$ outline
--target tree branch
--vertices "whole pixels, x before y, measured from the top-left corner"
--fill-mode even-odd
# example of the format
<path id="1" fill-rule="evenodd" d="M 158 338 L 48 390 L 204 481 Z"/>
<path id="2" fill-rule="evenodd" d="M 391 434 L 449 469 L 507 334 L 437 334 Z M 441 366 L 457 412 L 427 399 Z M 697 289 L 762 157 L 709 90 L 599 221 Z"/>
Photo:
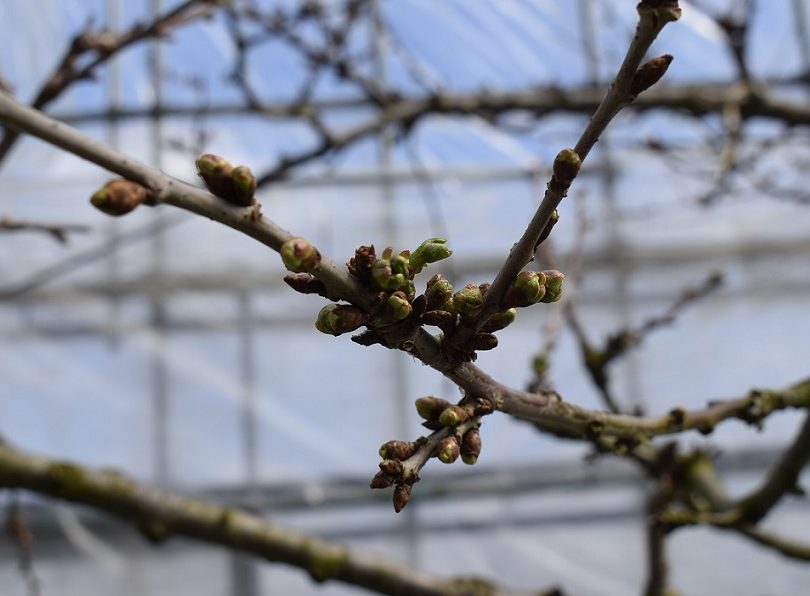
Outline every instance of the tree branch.
<path id="1" fill-rule="evenodd" d="M 344 546 L 279 528 L 256 516 L 234 509 L 143 487 L 121 473 L 91 471 L 72 463 L 26 454 L 6 444 L 0 445 L 0 487 L 24 489 L 63 500 L 90 506 L 138 527 L 147 538 L 159 542 L 171 536 L 183 536 L 253 554 L 268 561 L 288 564 L 306 570 L 315 581 L 337 580 L 386 594 L 410 594 L 418 596 L 474 595 L 476 588 L 488 588 L 488 595 L 505 593 L 486 582 L 472 579 L 442 580 L 379 558 L 352 553 Z"/>
<path id="2" fill-rule="evenodd" d="M 29 231 L 45 233 L 49 235 L 61 244 L 67 244 L 69 233 L 83 233 L 89 231 L 89 226 L 78 224 L 51 224 L 29 221 L 16 220 L 6 217 L 0 217 L 0 233 L 7 232 L 12 232 Z"/>

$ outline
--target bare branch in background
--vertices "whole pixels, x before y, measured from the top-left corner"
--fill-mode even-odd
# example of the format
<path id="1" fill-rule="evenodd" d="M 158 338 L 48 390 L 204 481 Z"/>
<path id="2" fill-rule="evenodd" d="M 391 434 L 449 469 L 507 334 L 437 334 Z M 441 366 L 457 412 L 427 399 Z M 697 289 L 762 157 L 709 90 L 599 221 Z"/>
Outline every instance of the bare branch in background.
<path id="1" fill-rule="evenodd" d="M 89 226 L 78 224 L 57 224 L 26 221 L 17 220 L 6 217 L 0 217 L 0 233 L 23 232 L 34 232 L 45 233 L 61 244 L 67 244 L 69 235 L 75 233 L 85 233 L 90 230 Z"/>

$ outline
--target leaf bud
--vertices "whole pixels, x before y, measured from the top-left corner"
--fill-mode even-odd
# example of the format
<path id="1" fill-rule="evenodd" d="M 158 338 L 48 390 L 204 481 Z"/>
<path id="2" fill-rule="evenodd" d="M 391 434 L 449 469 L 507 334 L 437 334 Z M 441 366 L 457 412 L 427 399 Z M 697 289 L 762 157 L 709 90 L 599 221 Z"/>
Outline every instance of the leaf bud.
<path id="1" fill-rule="evenodd" d="M 479 430 L 474 428 L 469 430 L 463 435 L 460 450 L 462 459 L 465 464 L 471 465 L 475 464 L 480 455 L 482 444 Z"/>
<path id="2" fill-rule="evenodd" d="M 232 170 L 233 198 L 233 203 L 239 206 L 246 207 L 253 205 L 255 201 L 254 197 L 257 186 L 257 181 L 255 176 L 247 166 L 239 166 Z"/>
<path id="3" fill-rule="evenodd" d="M 419 272 L 427 265 L 447 258 L 453 254 L 447 245 L 446 239 L 437 237 L 435 238 L 430 238 L 421 243 L 413 252 L 410 256 L 409 263 L 414 274 Z"/>
<path id="4" fill-rule="evenodd" d="M 486 333 L 492 333 L 503 329 L 515 321 L 517 312 L 515 308 L 511 308 L 499 312 L 493 315 L 482 328 L 482 331 Z"/>
<path id="5" fill-rule="evenodd" d="M 349 332 L 354 331 L 366 322 L 366 314 L 360 309 L 352 305 L 328 304 L 319 311 L 316 321 L 316 328 L 323 333 L 337 336 Z"/>
<path id="6" fill-rule="evenodd" d="M 474 320 L 480 313 L 483 307 L 483 295 L 477 284 L 469 284 L 453 295 L 453 306 L 455 310 L 463 319 L 470 320 Z"/>
<path id="7" fill-rule="evenodd" d="M 553 178 L 557 183 L 566 188 L 570 185 L 579 172 L 581 165 L 581 159 L 577 152 L 569 148 L 560 151 L 555 158 L 553 165 Z"/>
<path id="8" fill-rule="evenodd" d="M 416 409 L 420 417 L 426 420 L 433 420 L 438 419 L 443 410 L 450 405 L 448 401 L 434 396 L 419 397 L 415 402 Z"/>
<path id="9" fill-rule="evenodd" d="M 525 307 L 536 303 L 542 300 L 546 291 L 544 284 L 545 277 L 537 272 L 529 271 L 524 271 L 519 273 L 515 280 L 505 294 L 503 302 L 504 306 L 511 307 Z"/>
<path id="10" fill-rule="evenodd" d="M 452 464 L 458 459 L 460 452 L 460 447 L 457 440 L 453 435 L 442 439 L 437 445 L 435 453 L 440 461 L 446 464 Z"/>
<path id="11" fill-rule="evenodd" d="M 403 461 L 412 456 L 415 451 L 415 447 L 413 443 L 396 440 L 392 440 L 385 443 L 380 447 L 379 454 L 382 459 L 394 459 Z"/>
<path id="12" fill-rule="evenodd" d="M 394 490 L 393 501 L 393 505 L 396 513 L 399 513 L 407 504 L 409 500 L 412 486 L 409 484 L 398 484 Z"/>
<path id="13" fill-rule="evenodd" d="M 454 427 L 461 423 L 465 422 L 469 417 L 468 412 L 463 408 L 457 405 L 450 405 L 440 412 L 439 419 L 440 424 L 446 427 Z"/>
<path id="14" fill-rule="evenodd" d="M 231 202 L 234 198 L 234 190 L 232 178 L 233 167 L 229 162 L 220 156 L 213 154 L 203 154 L 195 162 L 198 173 L 211 193 L 218 197 Z"/>
<path id="15" fill-rule="evenodd" d="M 379 489 L 386 488 L 392 485 L 395 479 L 381 471 L 373 477 L 370 483 L 370 489 Z"/>
<path id="16" fill-rule="evenodd" d="M 545 294 L 542 299 L 542 302 L 546 303 L 550 303 L 558 301 L 562 294 L 564 274 L 555 270 L 548 270 L 543 272 L 545 276 Z"/>
<path id="17" fill-rule="evenodd" d="M 140 184 L 125 179 L 117 179 L 108 182 L 100 189 L 93 194 L 90 201 L 93 206 L 109 216 L 121 216 L 131 212 L 149 198 L 149 191 Z"/>

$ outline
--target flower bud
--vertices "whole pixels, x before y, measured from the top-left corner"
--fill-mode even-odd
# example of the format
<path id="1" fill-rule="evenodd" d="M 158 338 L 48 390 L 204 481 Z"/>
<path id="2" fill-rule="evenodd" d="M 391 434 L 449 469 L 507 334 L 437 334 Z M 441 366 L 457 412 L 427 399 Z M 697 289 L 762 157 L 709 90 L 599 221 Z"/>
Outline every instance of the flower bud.
<path id="1" fill-rule="evenodd" d="M 428 310 L 434 310 L 440 307 L 452 297 L 453 293 L 453 288 L 450 282 L 439 274 L 436 274 L 428 281 L 425 294 L 428 302 Z"/>
<path id="2" fill-rule="evenodd" d="M 492 316 L 482 328 L 482 331 L 486 333 L 492 333 L 503 329 L 513 323 L 516 317 L 517 312 L 515 308 L 511 308 L 497 313 Z"/>
<path id="3" fill-rule="evenodd" d="M 387 312 L 396 320 L 400 321 L 410 316 L 412 310 L 412 306 L 404 293 L 400 291 L 396 291 L 388 297 L 386 304 L 387 306 Z"/>
<path id="4" fill-rule="evenodd" d="M 371 278 L 377 287 L 382 290 L 387 290 L 393 274 L 391 266 L 390 260 L 382 258 L 376 260 L 373 265 L 371 271 Z"/>
<path id="5" fill-rule="evenodd" d="M 381 471 L 385 474 L 395 476 L 400 476 L 403 472 L 403 465 L 401 461 L 393 459 L 386 459 L 379 463 L 379 467 Z"/>
<path id="6" fill-rule="evenodd" d="M 391 258 L 390 261 L 391 270 L 393 275 L 402 275 L 403 279 L 407 279 L 409 276 L 409 259 L 401 254 L 400 255 L 396 255 Z"/>
<path id="7" fill-rule="evenodd" d="M 397 440 L 393 440 L 387 442 L 380 447 L 379 454 L 382 459 L 394 459 L 403 461 L 412 456 L 415 451 L 415 447 L 413 443 Z"/>
<path id="8" fill-rule="evenodd" d="M 463 435 L 460 449 L 462 460 L 465 464 L 472 465 L 476 463 L 481 451 L 482 444 L 480 434 L 478 428 L 474 428 L 469 430 Z"/>
<path id="9" fill-rule="evenodd" d="M 546 279 L 545 284 L 545 294 L 542 299 L 542 302 L 546 303 L 550 303 L 558 301 L 562 294 L 564 274 L 555 270 L 548 270 L 543 272 Z"/>
<path id="10" fill-rule="evenodd" d="M 245 166 L 239 166 L 233 170 L 231 175 L 233 187 L 233 203 L 239 206 L 247 207 L 253 205 L 255 201 L 254 196 L 257 186 L 257 181 L 251 170 Z"/>
<path id="11" fill-rule="evenodd" d="M 428 264 L 436 262 L 447 258 L 453 254 L 447 245 L 446 239 L 442 238 L 430 238 L 421 243 L 413 252 L 410 256 L 409 264 L 414 273 L 418 273 Z"/>
<path id="12" fill-rule="evenodd" d="M 295 272 L 306 272 L 311 270 L 317 268 L 320 263 L 321 257 L 317 249 L 306 240 L 302 238 L 297 237 L 289 240 L 284 243 L 279 251 L 285 266 L 288 270 Z"/>
<path id="13" fill-rule="evenodd" d="M 130 213 L 149 198 L 149 191 L 141 185 L 131 181 L 118 178 L 107 183 L 93 195 L 90 200 L 92 205 L 107 215 L 120 216 Z"/>
<path id="14" fill-rule="evenodd" d="M 392 485 L 395 479 L 381 471 L 373 477 L 370 483 L 370 489 L 379 489 L 386 488 Z"/>
<path id="15" fill-rule="evenodd" d="M 414 401 L 419 416 L 426 420 L 433 420 L 438 419 L 443 410 L 450 405 L 448 401 L 434 396 L 428 396 L 424 397 L 421 397 Z"/>
<path id="16" fill-rule="evenodd" d="M 559 184 L 566 188 L 570 185 L 579 172 L 581 165 L 581 157 L 572 149 L 567 148 L 560 151 L 555 158 L 553 165 L 553 179 Z"/>
<path id="17" fill-rule="evenodd" d="M 198 158 L 195 162 L 199 176 L 202 178 L 206 186 L 212 194 L 229 202 L 233 200 L 235 195 L 232 178 L 233 169 L 231 164 L 223 158 L 214 154 L 204 154 Z"/>
<path id="18" fill-rule="evenodd" d="M 515 280 L 505 294 L 503 302 L 504 306 L 511 307 L 525 307 L 536 303 L 543 299 L 546 290 L 543 284 L 545 278 L 536 272 L 530 271 L 524 271 L 519 273 Z"/>
<path id="19" fill-rule="evenodd" d="M 354 331 L 366 322 L 366 314 L 360 309 L 354 306 L 350 305 L 328 304 L 319 311 L 316 321 L 316 328 L 323 333 L 337 336 L 349 332 Z"/>
<path id="20" fill-rule="evenodd" d="M 453 306 L 455 310 L 463 319 L 470 320 L 474 320 L 481 312 L 483 305 L 483 296 L 479 287 L 475 284 L 469 284 L 453 295 Z"/>
<path id="21" fill-rule="evenodd" d="M 393 501 L 395 512 L 398 513 L 406 506 L 409 500 L 412 486 L 409 484 L 398 484 L 394 490 Z"/>
<path id="22" fill-rule="evenodd" d="M 460 447 L 458 442 L 454 436 L 450 436 L 442 439 L 437 445 L 435 453 L 439 460 L 446 464 L 450 464 L 454 462 L 458 459 L 460 452 Z"/>
<path id="23" fill-rule="evenodd" d="M 439 416 L 439 420 L 440 424 L 446 427 L 454 427 L 461 423 L 465 422 L 469 417 L 468 412 L 463 408 L 457 405 L 450 405 L 443 410 Z"/>

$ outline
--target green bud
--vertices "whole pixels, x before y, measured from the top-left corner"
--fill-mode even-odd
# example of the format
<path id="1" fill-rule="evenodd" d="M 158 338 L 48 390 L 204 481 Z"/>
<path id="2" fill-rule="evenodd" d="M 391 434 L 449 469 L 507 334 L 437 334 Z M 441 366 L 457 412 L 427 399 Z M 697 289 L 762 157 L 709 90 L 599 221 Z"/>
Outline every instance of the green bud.
<path id="1" fill-rule="evenodd" d="M 448 427 L 454 427 L 466 421 L 469 417 L 468 412 L 463 408 L 457 405 L 450 405 L 443 410 L 439 416 L 439 421 L 441 425 Z"/>
<path id="2" fill-rule="evenodd" d="M 453 254 L 447 245 L 446 239 L 442 238 L 429 238 L 420 244 L 413 252 L 410 257 L 410 266 L 414 273 L 418 273 L 427 265 L 447 258 Z"/>
<path id="3" fill-rule="evenodd" d="M 384 258 L 380 258 L 375 261 L 371 269 L 371 278 L 377 287 L 382 290 L 387 290 L 393 274 L 390 260 Z"/>
<path id="4" fill-rule="evenodd" d="M 458 459 L 460 452 L 460 447 L 458 442 L 455 437 L 451 436 L 450 437 L 446 437 L 439 442 L 436 448 L 436 455 L 440 461 L 446 464 L 452 464 Z"/>
<path id="5" fill-rule="evenodd" d="M 453 288 L 450 282 L 439 274 L 436 274 L 428 281 L 425 294 L 427 298 L 427 306 L 428 310 L 434 310 L 440 307 L 452 297 L 453 293 Z"/>
<path id="6" fill-rule="evenodd" d="M 392 459 L 403 461 L 407 459 L 413 455 L 415 451 L 415 446 L 413 443 L 396 440 L 392 440 L 385 443 L 380 447 L 379 452 L 380 457 L 385 460 Z"/>
<path id="7" fill-rule="evenodd" d="M 543 284 L 545 277 L 537 272 L 529 271 L 524 271 L 518 274 L 518 275 L 513 283 L 506 293 L 503 302 L 505 306 L 525 307 L 536 303 L 543 299 L 546 290 Z"/>
<path id="8" fill-rule="evenodd" d="M 474 428 L 467 431 L 462 438 L 460 449 L 462 460 L 465 464 L 472 465 L 476 463 L 481 451 L 482 446 L 480 434 L 478 428 Z"/>
<path id="9" fill-rule="evenodd" d="M 453 306 L 455 310 L 463 319 L 470 320 L 474 320 L 481 312 L 483 305 L 483 296 L 479 287 L 475 284 L 469 284 L 453 295 Z"/>
<path id="10" fill-rule="evenodd" d="M 233 170 L 231 175 L 234 193 L 234 203 L 245 207 L 253 205 L 255 201 L 254 196 L 257 186 L 257 181 L 251 170 L 245 166 L 239 166 Z"/>
<path id="11" fill-rule="evenodd" d="M 416 297 L 416 292 L 414 282 L 410 279 L 406 279 L 402 285 L 399 288 L 406 296 L 408 300 L 412 302 Z"/>
<path id="12" fill-rule="evenodd" d="M 564 274 L 555 270 L 548 270 L 543 272 L 545 276 L 545 294 L 542 299 L 542 302 L 546 303 L 550 303 L 558 301 L 562 294 Z"/>
<path id="13" fill-rule="evenodd" d="M 349 332 L 354 331 L 366 322 L 366 314 L 360 309 L 351 305 L 329 304 L 322 308 L 317 317 L 316 322 L 316 328 L 323 333 L 337 336 Z"/>
<path id="14" fill-rule="evenodd" d="M 204 154 L 195 161 L 198 173 L 211 193 L 218 197 L 231 202 L 235 199 L 235 195 L 232 177 L 233 167 L 226 159 L 214 154 Z"/>
<path id="15" fill-rule="evenodd" d="M 408 317 L 412 311 L 412 306 L 404 293 L 400 291 L 396 291 L 388 297 L 387 303 L 388 311 L 395 320 L 402 320 Z"/>
<path id="16" fill-rule="evenodd" d="M 317 249 L 306 240 L 297 236 L 285 242 L 281 247 L 279 251 L 285 266 L 288 270 L 295 272 L 307 272 L 318 267 L 321 260 L 321 256 Z"/>
<path id="17" fill-rule="evenodd" d="M 451 404 L 444 399 L 432 396 L 427 396 L 425 397 L 421 397 L 414 401 L 418 413 L 424 420 L 433 420 L 438 419 L 443 410 Z"/>
<path id="18" fill-rule="evenodd" d="M 553 164 L 553 177 L 556 182 L 566 188 L 570 185 L 579 172 L 581 165 L 581 159 L 577 152 L 572 149 L 567 148 L 560 151 L 556 157 Z"/>
<path id="19" fill-rule="evenodd" d="M 548 372 L 550 364 L 549 361 L 549 356 L 548 352 L 538 352 L 534 357 L 532 361 L 532 369 L 536 376 L 542 376 Z"/>
<path id="20" fill-rule="evenodd" d="M 390 260 L 390 264 L 393 275 L 402 275 L 404 279 L 409 277 L 409 262 L 408 258 L 400 254 L 400 255 L 393 256 Z"/>
<path id="21" fill-rule="evenodd" d="M 149 199 L 149 191 L 141 185 L 131 181 L 118 178 L 107 183 L 92 196 L 90 201 L 93 206 L 109 216 L 121 216 L 131 212 Z"/>
<path id="22" fill-rule="evenodd" d="M 492 333 L 503 329 L 515 321 L 517 312 L 516 308 L 511 308 L 497 313 L 492 316 L 482 328 L 482 331 L 488 333 Z"/>

